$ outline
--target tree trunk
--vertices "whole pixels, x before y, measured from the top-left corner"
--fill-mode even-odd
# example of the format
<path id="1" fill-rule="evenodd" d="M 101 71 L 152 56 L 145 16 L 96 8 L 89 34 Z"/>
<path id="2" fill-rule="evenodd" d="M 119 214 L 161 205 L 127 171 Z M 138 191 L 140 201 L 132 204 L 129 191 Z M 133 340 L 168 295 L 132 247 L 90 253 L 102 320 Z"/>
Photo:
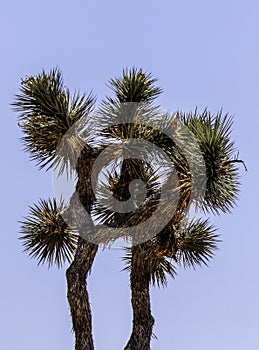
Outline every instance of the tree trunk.
<path id="1" fill-rule="evenodd" d="M 131 299 L 133 314 L 133 323 L 131 336 L 124 350 L 150 350 L 150 345 L 152 333 L 152 329 L 154 324 L 154 319 L 151 313 L 150 298 L 149 290 L 150 282 L 149 262 L 145 253 L 148 243 L 144 243 L 137 246 L 133 246 L 132 249 L 131 274 L 130 273 L 131 292 L 132 294 Z"/>
<path id="2" fill-rule="evenodd" d="M 148 242 L 141 244 L 132 246 L 131 251 L 131 271 L 130 275 L 131 299 L 133 314 L 132 332 L 129 340 L 124 350 L 150 350 L 150 345 L 154 321 L 151 312 L 149 288 L 150 284 L 150 272 L 149 261 L 147 251 L 149 246 Z M 117 185 L 118 200 L 128 200 L 129 194 L 129 183 L 135 179 L 140 179 L 145 181 L 145 174 L 143 161 L 136 159 L 124 159 L 122 165 L 120 179 Z M 118 223 L 123 224 L 130 215 L 131 214 L 124 214 L 117 218 Z"/>
<path id="3" fill-rule="evenodd" d="M 94 259 L 98 249 L 98 245 L 91 243 L 90 235 L 94 234 L 94 225 L 90 215 L 92 206 L 94 201 L 94 194 L 91 182 L 91 176 L 92 166 L 96 157 L 93 150 L 85 147 L 82 151 L 77 164 L 77 169 L 78 179 L 76 187 L 76 191 L 72 196 L 70 200 L 70 204 L 66 214 L 73 218 L 73 222 L 78 230 L 79 234 L 77 249 L 73 261 L 66 272 L 67 284 L 67 296 L 70 308 L 74 334 L 75 334 L 75 350 L 93 350 L 94 348 L 92 333 L 92 323 L 91 312 L 87 287 L 86 279 L 92 267 Z M 87 211 L 89 215 L 85 212 Z"/>
<path id="4" fill-rule="evenodd" d="M 67 297 L 69 302 L 74 332 L 75 334 L 75 350 L 93 350 L 94 348 L 92 334 L 92 328 L 91 313 L 87 289 L 86 278 L 92 266 L 98 247 L 98 246 L 85 241 L 81 237 L 79 239 L 78 245 L 74 260 L 66 272 L 67 282 Z"/>

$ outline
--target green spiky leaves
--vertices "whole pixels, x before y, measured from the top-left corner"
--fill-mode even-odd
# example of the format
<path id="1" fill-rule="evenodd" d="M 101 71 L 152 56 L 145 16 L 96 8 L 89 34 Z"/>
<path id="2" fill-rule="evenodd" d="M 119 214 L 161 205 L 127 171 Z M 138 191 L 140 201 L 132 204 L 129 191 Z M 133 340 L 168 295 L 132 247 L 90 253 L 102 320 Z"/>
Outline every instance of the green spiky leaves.
<path id="1" fill-rule="evenodd" d="M 153 78 L 152 74 L 143 72 L 141 68 L 139 69 L 135 67 L 123 70 L 122 77 L 111 79 L 110 78 L 109 85 L 115 93 L 116 99 L 119 103 L 136 102 L 143 102 L 148 103 L 153 101 L 157 96 L 161 94 L 162 90 L 160 87 L 155 86 L 157 79 Z M 109 101 L 113 103 L 115 100 L 109 99 Z"/>
<path id="2" fill-rule="evenodd" d="M 64 209 L 64 202 L 61 200 L 59 204 L 55 200 L 40 200 L 39 203 L 30 208 L 29 215 L 21 223 L 21 236 L 20 238 L 23 244 L 25 251 L 29 253 L 29 255 L 38 260 L 38 264 L 47 263 L 50 268 L 54 263 L 60 268 L 65 261 L 70 261 L 73 256 L 76 247 L 78 236 L 75 231 L 68 226 L 61 215 Z"/>
<path id="3" fill-rule="evenodd" d="M 178 229 L 171 229 L 166 239 L 165 245 L 161 245 L 161 241 L 158 236 L 151 241 L 139 247 L 140 261 L 145 259 L 150 275 L 150 281 L 153 285 L 166 286 L 167 282 L 167 276 L 175 277 L 177 275 L 176 270 L 176 264 L 185 268 L 195 268 L 196 266 L 207 265 L 209 260 L 212 258 L 220 240 L 215 227 L 210 224 L 208 220 L 197 219 L 189 222 L 182 223 Z M 132 249 L 126 248 L 126 254 L 123 258 L 125 265 L 124 271 L 130 271 L 132 262 Z"/>
<path id="4" fill-rule="evenodd" d="M 217 233 L 215 227 L 209 224 L 208 220 L 204 220 L 198 219 L 190 222 L 180 229 L 182 230 L 177 233 L 177 237 L 176 241 L 177 247 L 176 257 L 179 264 L 185 267 L 194 267 L 197 265 L 207 264 L 208 260 L 214 255 L 214 251 L 217 249 L 217 245 L 220 241 Z"/>
<path id="5" fill-rule="evenodd" d="M 150 276 L 150 282 L 154 285 L 165 287 L 167 284 L 167 277 L 168 275 L 174 278 L 177 274 L 176 269 L 171 260 L 164 256 L 160 254 L 155 248 L 151 241 L 146 244 L 137 246 L 138 247 L 133 248 L 134 252 L 132 252 L 132 248 L 125 248 L 126 254 L 122 259 L 125 264 L 124 270 L 130 272 L 132 268 L 133 259 L 135 260 L 139 260 L 139 264 L 143 263 L 148 266 L 147 270 Z M 137 255 L 135 254 L 137 250 Z M 134 253 L 134 258 L 132 257 Z"/>
<path id="6" fill-rule="evenodd" d="M 53 69 L 48 74 L 44 71 L 39 75 L 27 77 L 22 83 L 20 89 L 20 93 L 16 95 L 15 101 L 13 104 L 15 110 L 19 112 L 20 116 L 19 126 L 20 126 L 24 135 L 22 139 L 26 151 L 31 152 L 31 159 L 36 160 L 40 168 L 46 167 L 48 168 L 62 166 L 61 172 L 65 169 L 69 162 L 69 155 L 73 155 L 78 149 L 82 148 L 82 139 L 79 137 L 69 137 L 62 139 L 68 130 L 77 123 L 77 134 L 79 135 L 85 127 L 86 122 L 85 118 L 92 108 L 95 100 L 91 94 L 81 96 L 76 92 L 72 95 L 64 85 L 61 72 L 57 69 Z M 61 140 L 67 144 L 63 146 L 66 150 L 66 157 L 60 154 L 56 154 L 57 148 Z"/>
<path id="7" fill-rule="evenodd" d="M 113 228 L 119 228 L 120 237 L 126 237 L 122 231 L 127 228 L 133 228 L 153 217 L 164 190 L 169 198 L 177 198 L 175 210 L 171 212 L 172 200 L 165 206 L 155 222 L 151 220 L 151 232 L 170 211 L 170 217 L 161 230 L 155 231 L 155 236 L 151 236 L 146 228 L 141 233 L 151 244 L 144 258 L 149 261 L 150 282 L 165 285 L 167 274 L 175 276 L 175 269 L 171 262 L 178 263 L 186 267 L 207 264 L 217 246 L 218 236 L 214 228 L 205 220 L 194 220 L 184 226 L 183 221 L 190 206 L 194 204 L 205 213 L 210 211 L 214 213 L 227 212 L 234 206 L 239 189 L 239 181 L 237 163 L 243 162 L 237 158 L 234 145 L 231 139 L 232 119 L 221 112 L 214 116 L 206 110 L 202 113 L 195 112 L 188 114 L 163 112 L 153 103 L 162 91 L 151 74 L 134 67 L 122 71 L 122 76 L 109 80 L 109 85 L 115 95 L 105 99 L 95 113 L 91 114 L 91 123 L 87 118 L 93 107 L 94 99 L 91 94 L 87 96 L 76 93 L 72 95 L 64 85 L 61 72 L 57 69 L 29 77 L 22 81 L 22 85 L 13 105 L 20 115 L 20 126 L 23 132 L 23 141 L 25 148 L 38 163 L 41 168 L 58 167 L 61 173 L 67 168 L 76 169 L 80 184 L 84 184 L 85 178 L 91 173 L 97 157 L 107 171 L 107 177 L 98 167 L 98 175 L 102 173 L 102 181 L 96 185 L 96 195 L 91 206 L 90 214 L 95 221 L 108 227 L 108 236 L 100 229 L 100 242 L 108 243 L 119 237 L 110 237 Z M 38 204 L 30 208 L 30 214 L 22 223 L 21 237 L 26 251 L 41 263 L 46 262 L 51 265 L 55 262 L 59 266 L 73 255 L 77 240 L 77 234 L 67 226 L 61 215 L 64 204 L 41 200 Z M 131 210 L 117 210 L 123 202 L 127 202 Z M 130 139 L 145 141 L 141 147 Z M 88 206 L 89 193 L 82 199 Z M 143 192 L 139 179 L 147 186 Z M 176 175 L 171 175 L 171 167 Z M 148 147 L 150 143 L 157 148 Z M 92 160 L 91 155 L 97 155 Z"/>
<path id="8" fill-rule="evenodd" d="M 181 115 L 181 118 L 195 136 L 203 155 L 206 168 L 206 174 L 207 180 L 205 196 L 204 200 L 201 204 L 202 209 L 205 211 L 211 210 L 216 213 L 230 211 L 234 205 L 239 191 L 239 183 L 238 170 L 236 166 L 237 163 L 242 162 L 235 155 L 236 150 L 233 143 L 230 138 L 232 123 L 232 118 L 220 112 L 215 116 L 206 110 L 200 115 L 195 111 L 195 114 Z"/>

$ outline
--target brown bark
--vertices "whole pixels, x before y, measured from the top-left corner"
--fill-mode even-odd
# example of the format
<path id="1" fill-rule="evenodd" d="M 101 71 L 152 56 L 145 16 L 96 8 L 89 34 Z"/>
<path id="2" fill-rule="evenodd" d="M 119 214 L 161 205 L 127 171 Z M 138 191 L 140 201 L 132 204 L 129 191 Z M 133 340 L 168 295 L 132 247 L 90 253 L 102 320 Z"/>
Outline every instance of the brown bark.
<path id="1" fill-rule="evenodd" d="M 76 191 L 71 198 L 69 208 L 67 214 L 71 216 L 76 224 L 78 231 L 80 235 L 76 252 L 73 261 L 66 272 L 67 284 L 67 296 L 70 308 L 74 334 L 75 334 L 75 350 L 93 350 L 94 348 L 92 333 L 92 320 L 86 279 L 91 269 L 98 249 L 98 245 L 91 243 L 91 239 L 88 240 L 94 232 L 94 226 L 90 214 L 94 199 L 94 195 L 91 183 L 91 171 L 95 156 L 91 149 L 85 148 L 81 153 L 77 166 L 78 182 L 77 181 Z M 89 215 L 85 212 L 87 211 Z"/>
<path id="2" fill-rule="evenodd" d="M 150 350 L 150 345 L 153 325 L 154 323 L 154 319 L 151 313 L 150 298 L 149 289 L 151 276 L 148 256 L 147 251 L 149 246 L 148 242 L 142 244 L 136 245 L 131 248 L 131 271 L 130 275 L 131 297 L 133 316 L 132 332 L 129 340 L 124 350 Z M 141 160 L 124 159 L 122 165 L 121 174 L 118 186 L 119 200 L 127 200 L 129 197 L 129 185 L 132 180 L 137 179 L 145 180 L 144 173 L 144 165 Z M 122 216 L 121 224 L 125 223 L 131 214 Z"/>
<path id="3" fill-rule="evenodd" d="M 92 334 L 92 328 L 91 313 L 87 288 L 86 278 L 92 266 L 98 247 L 98 246 L 85 241 L 81 237 L 79 239 L 78 245 L 74 260 L 66 272 L 67 282 L 67 297 L 69 302 L 74 332 L 75 334 L 75 350 L 93 350 L 94 348 Z"/>
<path id="4" fill-rule="evenodd" d="M 130 280 L 132 294 L 131 299 L 133 314 L 133 319 L 132 332 L 129 340 L 124 350 L 149 350 L 154 322 L 154 319 L 151 313 L 150 296 L 149 291 L 150 281 L 149 262 L 146 256 L 145 259 L 145 251 L 147 248 L 148 242 L 140 245 L 132 247 L 132 256 Z"/>

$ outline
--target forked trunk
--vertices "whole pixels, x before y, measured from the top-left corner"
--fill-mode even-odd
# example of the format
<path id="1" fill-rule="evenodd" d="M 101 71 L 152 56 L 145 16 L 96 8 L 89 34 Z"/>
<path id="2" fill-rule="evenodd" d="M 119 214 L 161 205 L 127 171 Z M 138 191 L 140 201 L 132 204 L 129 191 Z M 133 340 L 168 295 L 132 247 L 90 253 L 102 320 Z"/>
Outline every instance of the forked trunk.
<path id="1" fill-rule="evenodd" d="M 150 345 L 152 333 L 152 329 L 154 324 L 154 319 L 151 313 L 150 296 L 149 292 L 150 280 L 150 272 L 148 259 L 145 256 L 145 248 L 147 247 L 147 243 L 145 243 L 140 245 L 132 247 L 132 256 L 130 280 L 131 288 L 131 299 L 133 314 L 133 319 L 132 332 L 129 340 L 124 350 L 150 350 Z"/>

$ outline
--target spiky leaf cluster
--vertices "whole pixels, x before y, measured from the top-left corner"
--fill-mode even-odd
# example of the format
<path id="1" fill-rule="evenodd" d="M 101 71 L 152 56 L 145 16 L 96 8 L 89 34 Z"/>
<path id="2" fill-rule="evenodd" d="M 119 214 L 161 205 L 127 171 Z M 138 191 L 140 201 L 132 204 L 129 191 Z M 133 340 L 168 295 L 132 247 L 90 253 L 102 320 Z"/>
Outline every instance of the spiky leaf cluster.
<path id="1" fill-rule="evenodd" d="M 173 265 L 172 260 L 160 254 L 156 251 L 155 247 L 150 243 L 148 249 L 141 249 L 141 246 L 139 246 L 139 259 L 143 261 L 148 262 L 148 268 L 151 279 L 151 284 L 165 287 L 167 284 L 167 277 L 168 275 L 174 278 L 177 275 L 175 266 Z M 124 270 L 130 272 L 132 267 L 132 248 L 126 248 L 125 251 L 126 252 L 123 258 L 125 265 Z"/>
<path id="2" fill-rule="evenodd" d="M 160 199 L 161 192 L 166 190 L 170 194 L 178 193 L 179 199 L 176 209 L 169 223 L 156 237 L 150 238 L 147 250 L 142 257 L 149 261 L 151 282 L 166 285 L 166 274 L 174 276 L 176 270 L 171 260 L 186 267 L 207 264 L 217 246 L 218 238 L 214 227 L 206 220 L 194 220 L 183 225 L 185 213 L 191 203 L 194 176 L 199 178 L 199 172 L 205 172 L 207 182 L 199 185 L 205 187 L 205 197 L 198 195 L 193 197 L 198 207 L 206 212 L 210 210 L 216 213 L 229 211 L 235 203 L 239 185 L 236 163 L 241 162 L 235 155 L 234 145 L 230 138 L 233 119 L 221 112 L 214 116 L 206 110 L 200 114 L 196 111 L 186 115 L 179 112 L 173 114 L 161 112 L 153 103 L 162 91 L 156 84 L 156 79 L 150 74 L 134 67 L 124 70 L 121 77 L 109 80 L 109 85 L 114 93 L 114 97 L 107 97 L 92 118 L 96 132 L 94 136 L 99 144 L 85 145 L 85 130 L 91 127 L 86 118 L 92 107 L 94 100 L 91 95 L 70 94 L 69 90 L 64 86 L 61 72 L 56 69 L 26 79 L 22 82 L 21 91 L 16 97 L 14 105 L 20 116 L 20 125 L 24 134 L 23 140 L 26 150 L 31 152 L 32 159 L 36 159 L 40 167 L 59 166 L 61 173 L 72 159 L 80 159 L 76 166 L 82 186 L 87 175 L 86 159 L 90 153 L 101 152 L 105 163 L 115 162 L 107 174 L 106 182 L 102 182 L 97 191 L 95 202 L 91 208 L 91 215 L 110 228 L 120 228 L 123 236 L 123 228 L 133 227 L 151 217 Z M 22 239 L 26 250 L 41 262 L 56 263 L 60 266 L 62 261 L 70 258 L 76 243 L 76 234 L 67 227 L 61 216 L 62 207 L 51 201 L 41 201 L 38 205 L 32 208 L 29 216 L 22 224 Z M 150 142 L 163 151 L 175 168 L 176 176 L 164 176 L 160 173 L 155 173 L 152 164 L 162 162 L 159 152 L 149 150 L 151 161 L 144 162 L 129 156 L 127 147 L 105 152 L 106 146 L 112 144 L 126 144 L 131 139 L 138 139 Z M 118 213 L 109 209 L 109 204 L 111 193 L 119 202 L 127 201 L 130 196 L 130 183 L 136 179 L 141 179 L 147 186 L 146 198 L 142 204 L 136 196 L 136 211 L 132 213 Z M 100 241 L 108 244 L 114 239 L 101 230 L 99 235 Z M 144 154 L 146 148 L 137 146 L 132 154 Z M 162 216 L 167 214 L 171 204 L 164 204 Z M 126 262 L 131 263 L 130 249 L 126 257 Z M 56 151 L 62 139 L 62 152 Z M 82 152 L 82 144 L 87 149 L 92 152 Z M 76 133 L 68 133 L 74 126 Z M 102 200 L 97 199 L 99 194 Z"/>
<path id="3" fill-rule="evenodd" d="M 92 95 L 80 95 L 76 91 L 72 96 L 68 89 L 64 86 L 62 75 L 58 69 L 53 69 L 48 73 L 44 71 L 39 75 L 27 77 L 21 84 L 20 93 L 16 95 L 15 101 L 13 105 L 15 109 L 20 115 L 20 120 L 19 124 L 24 135 L 22 138 L 25 148 L 31 155 L 31 159 L 36 160 L 40 168 L 47 166 L 48 168 L 62 166 L 61 172 L 65 169 L 68 164 L 70 158 L 81 149 L 84 141 L 79 135 L 85 127 L 86 117 L 92 108 L 94 103 L 94 99 Z M 63 139 L 62 138 L 75 123 L 77 124 L 73 134 Z M 57 147 L 62 140 L 65 152 L 56 154 Z"/>
<path id="4" fill-rule="evenodd" d="M 182 221 L 190 204 L 193 188 L 193 175 L 198 179 L 200 188 L 205 188 L 205 199 L 202 191 L 192 198 L 198 207 L 216 212 L 229 210 L 234 204 L 238 190 L 238 178 L 234 155 L 234 146 L 230 139 L 232 122 L 228 115 L 223 116 L 221 112 L 214 117 L 206 109 L 200 116 L 196 111 L 187 115 L 180 113 L 160 113 L 152 103 L 159 94 L 141 85 L 142 71 L 139 80 L 135 69 L 128 71 L 124 71 L 122 77 L 109 81 L 115 94 L 115 98 L 108 98 L 102 105 L 97 114 L 100 122 L 100 135 L 120 140 L 138 138 L 151 142 L 162 149 L 170 159 L 176 170 L 178 181 L 169 177 L 164 185 L 168 190 L 173 188 L 179 190 L 179 200 L 176 212 L 168 226 L 155 238 L 149 253 L 151 280 L 161 284 L 165 284 L 165 274 L 170 272 L 171 261 L 167 259 L 173 259 L 186 267 L 204 264 L 211 258 L 219 240 L 214 227 L 206 220 L 197 220 L 183 226 Z M 152 210 L 147 208 L 152 201 L 147 198 L 144 206 L 131 216 L 125 219 L 123 223 L 140 222 L 152 216 Z M 102 218 L 116 227 L 119 223 L 121 218 L 104 207 L 99 207 Z M 116 182 L 121 184 L 120 190 L 125 185 L 120 176 L 116 175 Z M 126 260 L 129 268 L 130 260 L 130 251 L 128 251 Z M 109 194 L 105 192 L 105 184 L 101 188 L 105 198 Z M 133 103 L 142 102 L 142 106 Z M 165 205 L 164 210 L 169 209 Z M 182 127 L 183 123 L 187 127 Z M 130 165 L 134 167 L 134 162 Z M 124 170 L 124 174 L 129 172 Z"/>
<path id="5" fill-rule="evenodd" d="M 203 155 L 206 168 L 206 177 L 207 179 L 205 197 L 203 203 L 200 203 L 203 210 L 207 211 L 211 210 L 217 213 L 230 211 L 235 203 L 239 190 L 239 183 L 238 170 L 235 164 L 241 161 L 235 155 L 236 150 L 233 143 L 230 138 L 232 123 L 232 118 L 227 115 L 223 115 L 222 111 L 215 116 L 206 110 L 202 114 L 194 113 L 186 116 L 182 114 L 181 118 L 195 136 Z"/>
<path id="6" fill-rule="evenodd" d="M 76 247 L 78 236 L 76 232 L 67 225 L 62 216 L 62 213 L 64 209 L 64 203 L 62 199 L 58 204 L 56 200 L 41 200 L 36 204 L 30 208 L 29 215 L 21 223 L 21 234 L 20 238 L 23 244 L 25 251 L 29 253 L 30 256 L 38 260 L 38 264 L 42 264 L 46 262 L 49 267 L 55 263 L 60 268 L 65 261 L 70 261 L 72 258 Z"/>
<path id="7" fill-rule="evenodd" d="M 157 96 L 161 94 L 162 90 L 160 87 L 155 86 L 157 79 L 153 78 L 152 74 L 144 72 L 141 68 L 132 67 L 134 68 L 123 70 L 122 77 L 110 79 L 109 84 L 110 88 L 114 91 L 116 98 L 115 100 L 108 98 L 109 102 L 114 103 L 114 101 L 118 101 L 119 103 L 136 102 L 143 102 L 148 103 L 153 101 Z"/>
<path id="8" fill-rule="evenodd" d="M 189 222 L 181 223 L 178 228 L 170 223 L 167 226 L 163 231 L 163 238 L 159 235 L 150 241 L 147 249 L 141 251 L 141 259 L 148 261 L 149 267 L 149 271 L 151 279 L 151 283 L 160 286 L 166 286 L 168 275 L 174 278 L 177 275 L 176 270 L 176 264 L 185 268 L 207 265 L 209 260 L 212 258 L 220 240 L 215 227 L 210 224 L 208 220 L 194 219 Z M 123 258 L 125 264 L 125 270 L 130 271 L 132 260 L 132 251 L 130 248 L 126 248 L 126 254 Z"/>
<path id="9" fill-rule="evenodd" d="M 178 231 L 176 237 L 177 247 L 176 258 L 180 265 L 182 264 L 185 267 L 194 267 L 197 265 L 207 264 L 208 260 L 214 255 L 214 252 L 217 248 L 217 244 L 220 242 L 218 234 L 216 233 L 216 229 L 213 225 L 209 224 L 208 220 L 197 219 L 199 220 L 193 220 L 185 225 L 181 225 L 181 229 L 179 233 Z"/>

